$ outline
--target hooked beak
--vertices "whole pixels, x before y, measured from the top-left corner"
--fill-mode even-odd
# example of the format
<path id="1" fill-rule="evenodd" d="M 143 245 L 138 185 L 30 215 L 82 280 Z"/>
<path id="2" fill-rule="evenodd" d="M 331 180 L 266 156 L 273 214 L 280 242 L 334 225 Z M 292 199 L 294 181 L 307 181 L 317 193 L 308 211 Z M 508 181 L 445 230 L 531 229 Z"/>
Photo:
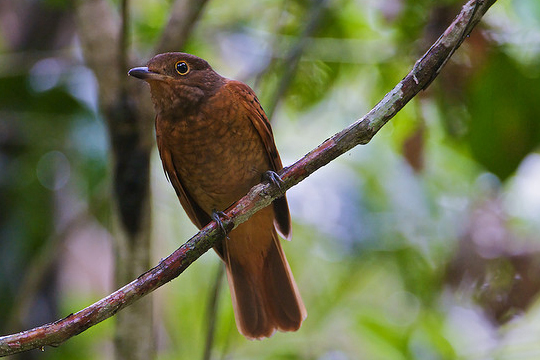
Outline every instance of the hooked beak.
<path id="1" fill-rule="evenodd" d="M 137 67 L 133 68 L 128 71 L 128 75 L 131 76 L 147 81 L 152 80 L 164 80 L 165 76 L 155 72 L 150 71 L 147 67 Z"/>

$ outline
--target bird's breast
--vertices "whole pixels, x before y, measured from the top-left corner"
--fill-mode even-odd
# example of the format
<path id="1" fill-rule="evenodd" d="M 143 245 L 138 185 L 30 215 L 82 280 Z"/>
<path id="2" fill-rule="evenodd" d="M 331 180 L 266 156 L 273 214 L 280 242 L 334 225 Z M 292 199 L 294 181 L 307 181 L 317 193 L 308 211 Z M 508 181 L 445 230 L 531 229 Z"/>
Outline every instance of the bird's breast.
<path id="1" fill-rule="evenodd" d="M 175 168 L 178 174 L 183 187 L 204 211 L 210 213 L 214 210 L 224 210 L 248 191 L 254 185 L 260 181 L 263 173 L 271 168 L 261 138 L 249 120 L 240 116 L 231 117 L 227 111 L 212 112 L 208 111 L 201 111 L 194 115 L 179 117 L 169 121 L 158 121 L 156 125 L 158 132 L 172 155 Z"/>

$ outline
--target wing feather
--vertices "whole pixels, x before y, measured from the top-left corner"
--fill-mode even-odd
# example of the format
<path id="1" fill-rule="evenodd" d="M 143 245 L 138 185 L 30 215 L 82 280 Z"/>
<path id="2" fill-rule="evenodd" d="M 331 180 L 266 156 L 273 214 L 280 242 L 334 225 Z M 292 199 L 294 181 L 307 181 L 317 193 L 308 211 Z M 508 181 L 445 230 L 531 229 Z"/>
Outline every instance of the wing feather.
<path id="1" fill-rule="evenodd" d="M 161 158 L 164 171 L 167 177 L 173 186 L 182 206 L 186 212 L 191 221 L 200 229 L 210 222 L 210 216 L 200 208 L 190 195 L 184 188 L 178 172 L 175 167 L 172 152 L 166 146 L 162 140 L 162 137 L 156 129 L 157 133 L 156 136 L 159 153 Z"/>
<path id="2" fill-rule="evenodd" d="M 229 80 L 226 85 L 231 95 L 236 97 L 232 104 L 242 104 L 249 115 L 249 119 L 257 131 L 264 145 L 271 168 L 270 170 L 277 172 L 283 168 L 281 160 L 275 144 L 272 130 L 267 117 L 260 103 L 253 90 L 248 86 L 241 82 L 233 80 Z M 275 216 L 274 222 L 276 229 L 284 238 L 289 239 L 291 234 L 291 220 L 286 195 L 275 200 L 273 204 Z"/>

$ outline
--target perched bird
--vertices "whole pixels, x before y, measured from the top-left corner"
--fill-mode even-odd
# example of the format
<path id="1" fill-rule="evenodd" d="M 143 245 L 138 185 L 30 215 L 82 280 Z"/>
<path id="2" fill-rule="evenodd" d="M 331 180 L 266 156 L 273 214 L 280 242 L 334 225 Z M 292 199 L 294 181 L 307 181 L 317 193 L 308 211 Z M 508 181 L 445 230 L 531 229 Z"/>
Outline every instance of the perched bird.
<path id="1" fill-rule="evenodd" d="M 244 83 L 222 77 L 204 60 L 191 54 L 175 52 L 157 55 L 150 60 L 146 67 L 131 68 L 129 75 L 146 81 L 150 86 L 151 96 L 156 113 L 156 128 L 157 144 L 165 173 L 172 184 L 184 209 L 193 223 L 200 229 L 248 192 L 251 187 L 260 182 L 264 174 L 281 170 L 282 165 L 268 120 L 253 90 Z M 291 235 L 291 222 L 286 197 L 283 196 L 252 216 L 249 220 L 235 228 L 215 249 L 225 264 L 238 331 L 249 339 L 259 339 L 271 336 L 276 331 L 297 331 L 307 314 L 278 237 L 277 232 L 287 239 Z"/>

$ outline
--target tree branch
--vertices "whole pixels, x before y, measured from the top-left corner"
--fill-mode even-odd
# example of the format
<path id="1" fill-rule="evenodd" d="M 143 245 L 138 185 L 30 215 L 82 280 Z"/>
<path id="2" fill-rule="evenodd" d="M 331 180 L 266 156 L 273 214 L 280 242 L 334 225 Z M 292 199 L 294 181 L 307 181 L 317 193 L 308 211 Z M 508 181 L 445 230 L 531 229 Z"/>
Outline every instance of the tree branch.
<path id="1" fill-rule="evenodd" d="M 313 3 L 304 28 L 298 39 L 297 43 L 290 49 L 283 62 L 285 69 L 275 90 L 271 99 L 265 108 L 268 118 L 272 120 L 275 111 L 281 99 L 285 96 L 290 85 L 293 79 L 302 55 L 308 43 L 309 39 L 319 27 L 325 11 L 328 5 L 328 0 L 318 0 Z"/>
<path id="2" fill-rule="evenodd" d="M 284 182 L 280 188 L 268 183 L 262 183 L 255 186 L 241 199 L 227 211 L 223 223 L 224 227 L 229 231 L 245 221 L 257 211 L 269 205 L 273 200 L 320 168 L 357 145 L 368 143 L 381 128 L 385 124 L 419 92 L 427 86 L 437 75 L 444 64 L 489 8 L 497 0 L 470 0 L 443 34 L 414 66 L 410 73 L 400 82 L 367 114 L 345 129 L 330 138 L 292 165 L 282 170 L 280 174 Z M 49 345 L 58 345 L 73 336 L 106 319 L 179 275 L 192 263 L 223 237 L 221 230 L 213 221 L 155 267 L 115 292 L 84 309 L 61 320 L 16 334 L 0 337 L 0 355 L 3 356 Z"/>
<path id="3" fill-rule="evenodd" d="M 95 74 L 98 83 L 100 87 L 99 96 L 100 106 L 105 109 L 112 108 L 117 101 L 118 96 L 117 92 L 120 74 L 117 70 L 116 64 L 119 57 L 118 53 L 119 47 L 110 45 L 119 44 L 120 22 L 109 2 L 102 0 L 78 0 L 75 4 L 75 10 L 78 32 L 84 54 L 85 61 Z M 99 23 L 99 27 L 95 25 Z"/>
<path id="4" fill-rule="evenodd" d="M 205 343 L 203 356 L 202 360 L 210 360 L 214 342 L 216 322 L 216 318 L 218 311 L 218 307 L 219 303 L 218 299 L 221 291 L 223 280 L 225 272 L 225 268 L 224 264 L 220 263 L 218 265 L 218 269 L 215 275 L 213 287 L 210 290 L 209 300 L 207 310 L 207 319 L 206 323 L 208 326 L 206 334 L 206 339 Z"/>
<path id="5" fill-rule="evenodd" d="M 171 14 L 163 32 L 158 46 L 156 48 L 156 53 L 161 53 L 175 51 L 179 51 L 183 48 L 193 29 L 194 24 L 201 14 L 208 0 L 176 0 L 171 10 Z"/>
<path id="6" fill-rule="evenodd" d="M 148 121 L 153 116 L 146 89 L 134 82 L 128 82 L 126 71 L 130 62 L 129 51 L 130 0 L 120 1 L 119 17 L 108 0 L 80 0 L 75 3 L 78 31 L 85 60 L 96 76 L 99 85 L 100 107 L 106 121 L 111 147 L 113 211 L 116 266 L 115 267 L 115 285 L 122 286 L 150 267 L 151 229 L 150 189 L 149 185 L 150 171 L 150 156 L 152 149 L 152 122 Z M 117 316 L 114 340 L 115 358 L 133 360 L 155 358 L 155 350 L 152 323 L 152 297 L 138 302 Z"/>

